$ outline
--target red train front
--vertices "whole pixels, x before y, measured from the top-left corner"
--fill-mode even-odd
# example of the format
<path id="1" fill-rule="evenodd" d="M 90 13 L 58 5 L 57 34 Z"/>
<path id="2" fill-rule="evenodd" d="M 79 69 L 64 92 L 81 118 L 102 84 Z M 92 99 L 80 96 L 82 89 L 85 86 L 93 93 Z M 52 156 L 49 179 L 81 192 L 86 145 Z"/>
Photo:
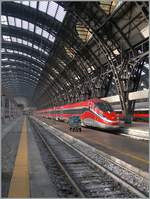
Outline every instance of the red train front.
<path id="1" fill-rule="evenodd" d="M 82 121 L 83 125 L 87 126 L 91 126 L 98 127 L 104 129 L 115 129 L 119 128 L 119 120 L 117 115 L 113 110 L 111 106 L 108 102 L 97 99 L 93 99 L 88 101 L 89 106 L 87 111 L 84 112 L 80 117 Z"/>

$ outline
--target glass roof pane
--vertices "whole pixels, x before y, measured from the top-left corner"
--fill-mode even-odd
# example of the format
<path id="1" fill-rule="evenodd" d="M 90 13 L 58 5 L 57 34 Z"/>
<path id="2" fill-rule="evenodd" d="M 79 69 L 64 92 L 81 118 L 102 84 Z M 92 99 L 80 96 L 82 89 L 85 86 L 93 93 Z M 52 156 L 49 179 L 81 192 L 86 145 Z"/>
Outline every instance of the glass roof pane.
<path id="1" fill-rule="evenodd" d="M 7 51 L 13 53 L 13 50 L 7 49 Z"/>
<path id="2" fill-rule="evenodd" d="M 48 3 L 48 1 L 40 1 L 39 4 L 39 10 L 43 12 L 46 12 Z"/>
<path id="3" fill-rule="evenodd" d="M 51 35 L 50 34 L 49 39 L 50 41 L 54 42 L 55 41 L 55 37 Z"/>
<path id="4" fill-rule="evenodd" d="M 16 26 L 21 28 L 21 20 L 18 18 L 16 18 Z"/>
<path id="5" fill-rule="evenodd" d="M 8 19 L 9 25 L 10 25 L 14 26 L 15 24 L 14 17 L 8 17 Z"/>
<path id="6" fill-rule="evenodd" d="M 2 15 L 1 16 L 1 23 L 5 25 L 9 25 L 8 24 L 6 16 Z"/>
<path id="7" fill-rule="evenodd" d="M 13 42 L 17 42 L 16 38 L 15 37 L 11 37 L 11 38 Z"/>
<path id="8" fill-rule="evenodd" d="M 58 5 L 58 4 L 52 1 L 49 3 L 47 14 L 53 17 L 55 16 Z"/>
<path id="9" fill-rule="evenodd" d="M 29 1 L 22 1 L 22 4 L 29 6 Z"/>
<path id="10" fill-rule="evenodd" d="M 13 1 L 16 3 L 22 3 L 19 1 Z"/>
<path id="11" fill-rule="evenodd" d="M 35 1 L 30 1 L 30 7 L 35 8 L 36 8 L 37 4 L 37 2 Z"/>
<path id="12" fill-rule="evenodd" d="M 40 48 L 38 46 L 34 45 L 32 46 L 36 49 Z"/>
<path id="13" fill-rule="evenodd" d="M 56 15 L 56 19 L 60 21 L 61 22 L 62 22 L 66 14 L 66 11 L 63 10 L 65 9 L 60 6 L 59 7 Z"/>
<path id="14" fill-rule="evenodd" d="M 7 36 L 3 35 L 3 39 L 6 41 L 11 41 L 10 36 Z"/>
<path id="15" fill-rule="evenodd" d="M 29 24 L 29 31 L 32 31 L 33 33 L 34 29 L 34 24 L 30 23 Z"/>
<path id="16" fill-rule="evenodd" d="M 17 37 L 17 42 L 20 43 L 22 43 L 22 40 L 18 38 Z"/>
<path id="17" fill-rule="evenodd" d="M 5 52 L 5 48 L 3 48 L 2 47 L 1 52 Z"/>
<path id="18" fill-rule="evenodd" d="M 22 23 L 23 29 L 28 29 L 28 22 L 23 20 L 22 19 Z"/>
<path id="19" fill-rule="evenodd" d="M 41 35 L 42 31 L 42 29 L 40 27 L 36 26 L 35 32 L 40 35 Z"/>
<path id="20" fill-rule="evenodd" d="M 49 34 L 47 31 L 43 30 L 42 36 L 46 38 L 48 38 Z"/>
<path id="21" fill-rule="evenodd" d="M 28 46 L 32 47 L 32 43 L 30 42 L 28 42 Z"/>
<path id="22" fill-rule="evenodd" d="M 23 40 L 23 44 L 26 45 L 27 45 L 27 41 Z"/>

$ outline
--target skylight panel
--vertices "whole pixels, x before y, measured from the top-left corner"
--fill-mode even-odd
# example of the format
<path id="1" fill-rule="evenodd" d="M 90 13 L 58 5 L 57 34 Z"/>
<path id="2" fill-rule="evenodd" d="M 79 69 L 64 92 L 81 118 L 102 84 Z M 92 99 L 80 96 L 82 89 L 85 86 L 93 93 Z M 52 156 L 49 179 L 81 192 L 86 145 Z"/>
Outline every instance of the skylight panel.
<path id="1" fill-rule="evenodd" d="M 23 29 L 28 29 L 28 22 L 23 20 L 22 19 L 22 23 Z"/>
<path id="2" fill-rule="evenodd" d="M 7 58 L 2 58 L 2 61 L 7 61 L 9 59 Z"/>
<path id="3" fill-rule="evenodd" d="M 55 16 L 58 5 L 58 4 L 52 1 L 49 3 L 47 14 L 53 17 Z"/>
<path id="4" fill-rule="evenodd" d="M 18 18 L 16 18 L 16 26 L 21 28 L 21 20 Z"/>
<path id="5" fill-rule="evenodd" d="M 29 6 L 29 1 L 22 1 L 22 4 L 28 6 Z"/>
<path id="6" fill-rule="evenodd" d="M 10 36 L 7 36 L 3 35 L 3 39 L 6 41 L 11 41 Z"/>
<path id="7" fill-rule="evenodd" d="M 7 49 L 7 52 L 13 53 L 13 50 Z"/>
<path id="8" fill-rule="evenodd" d="M 32 47 L 32 43 L 30 42 L 28 42 L 28 46 Z"/>
<path id="9" fill-rule="evenodd" d="M 56 19 L 60 21 L 61 22 L 63 22 L 63 20 L 66 14 L 66 11 L 64 11 L 64 7 L 63 9 L 60 5 L 59 7 L 56 15 Z"/>
<path id="10" fill-rule="evenodd" d="M 35 32 L 40 35 L 41 35 L 42 31 L 42 29 L 40 27 L 36 26 Z"/>
<path id="11" fill-rule="evenodd" d="M 34 45 L 32 46 L 36 49 L 40 48 L 38 46 Z"/>
<path id="12" fill-rule="evenodd" d="M 22 40 L 19 38 L 17 38 L 17 42 L 20 43 L 22 43 Z"/>
<path id="13" fill-rule="evenodd" d="M 29 30 L 33 32 L 34 30 L 34 24 L 30 23 L 29 24 Z"/>
<path id="14" fill-rule="evenodd" d="M 47 31 L 43 30 L 42 35 L 43 37 L 48 38 L 49 34 Z"/>
<path id="15" fill-rule="evenodd" d="M 13 42 L 17 42 L 17 39 L 15 37 L 11 37 L 11 38 Z"/>
<path id="16" fill-rule="evenodd" d="M 48 1 L 40 1 L 39 4 L 39 10 L 43 12 L 46 12 L 48 3 Z"/>
<path id="17" fill-rule="evenodd" d="M 140 31 L 144 38 L 150 37 L 149 36 L 149 25 L 148 25 L 145 27 Z"/>
<path id="18" fill-rule="evenodd" d="M 149 68 L 149 64 L 145 62 L 144 61 L 144 66 L 147 68 Z"/>
<path id="19" fill-rule="evenodd" d="M 10 25 L 14 26 L 15 24 L 15 22 L 14 17 L 8 17 L 8 19 L 9 25 Z"/>
<path id="20" fill-rule="evenodd" d="M 9 25 L 8 24 L 6 16 L 2 15 L 1 16 L 1 23 L 5 25 Z"/>
<path id="21" fill-rule="evenodd" d="M 27 45 L 27 41 L 23 40 L 23 44 L 26 45 Z"/>
<path id="22" fill-rule="evenodd" d="M 46 51 L 44 51 L 44 54 L 48 55 L 49 53 Z"/>
<path id="23" fill-rule="evenodd" d="M 2 47 L 1 52 L 5 52 L 5 48 L 3 48 Z"/>
<path id="24" fill-rule="evenodd" d="M 37 1 L 30 1 L 30 7 L 35 8 L 37 7 Z"/>
<path id="25" fill-rule="evenodd" d="M 55 37 L 51 35 L 50 34 L 49 39 L 50 41 L 54 42 L 55 41 Z"/>

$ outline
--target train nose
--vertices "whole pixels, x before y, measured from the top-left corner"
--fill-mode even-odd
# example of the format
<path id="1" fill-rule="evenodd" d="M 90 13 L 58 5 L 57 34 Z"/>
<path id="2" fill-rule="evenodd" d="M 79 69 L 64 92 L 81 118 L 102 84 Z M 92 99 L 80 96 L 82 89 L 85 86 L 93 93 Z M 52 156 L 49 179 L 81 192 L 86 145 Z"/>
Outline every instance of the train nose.
<path id="1" fill-rule="evenodd" d="M 105 116 L 106 117 L 111 120 L 114 121 L 118 120 L 117 117 L 116 113 L 106 113 Z"/>

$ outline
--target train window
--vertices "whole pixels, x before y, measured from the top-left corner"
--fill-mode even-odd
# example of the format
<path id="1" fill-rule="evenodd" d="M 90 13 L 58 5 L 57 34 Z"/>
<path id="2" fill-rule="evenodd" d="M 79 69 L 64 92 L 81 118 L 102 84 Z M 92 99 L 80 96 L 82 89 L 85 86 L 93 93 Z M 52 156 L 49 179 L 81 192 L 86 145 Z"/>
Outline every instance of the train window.
<path id="1" fill-rule="evenodd" d="M 105 102 L 100 102 L 102 103 L 96 103 L 96 105 L 95 106 L 103 111 L 106 111 L 113 112 L 113 110 L 110 104 Z"/>

